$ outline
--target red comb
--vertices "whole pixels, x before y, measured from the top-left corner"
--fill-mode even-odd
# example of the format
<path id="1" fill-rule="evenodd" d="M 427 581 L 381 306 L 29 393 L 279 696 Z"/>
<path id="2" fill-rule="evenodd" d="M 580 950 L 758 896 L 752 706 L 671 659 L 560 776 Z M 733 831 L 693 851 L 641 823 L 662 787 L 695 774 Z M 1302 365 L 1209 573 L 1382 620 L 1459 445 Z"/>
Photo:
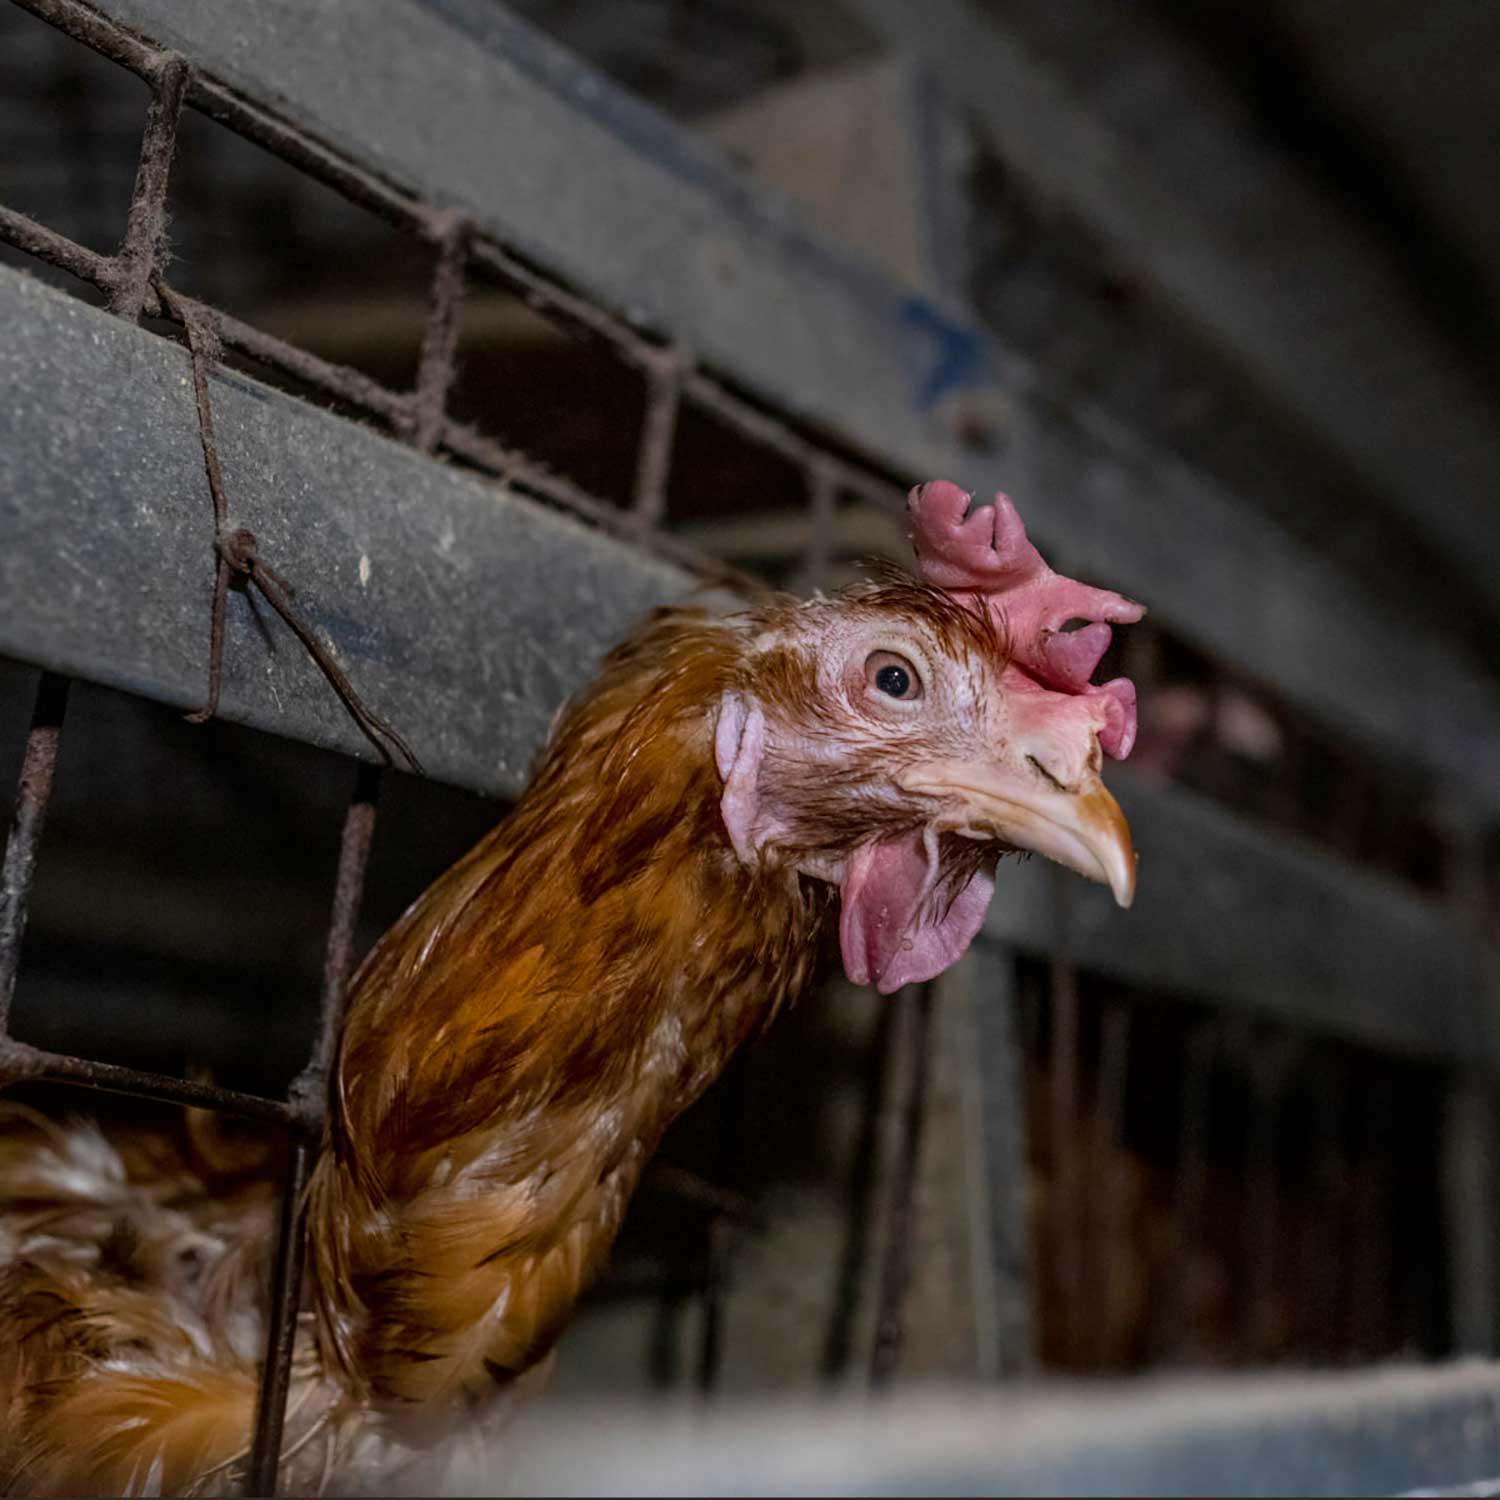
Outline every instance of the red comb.
<path id="1" fill-rule="evenodd" d="M 1126 677 L 1095 685 L 1089 679 L 1111 642 L 1111 624 L 1138 622 L 1145 607 L 1111 591 L 1094 588 L 1053 572 L 1028 539 L 1019 514 L 1007 496 L 997 493 L 994 504 L 969 508 L 971 496 L 951 481 L 933 481 L 913 488 L 907 500 L 921 577 L 949 592 L 982 597 L 1005 629 L 1014 664 L 1052 690 L 1099 699 L 1105 715 L 1098 737 L 1105 752 L 1118 760 L 1128 756 L 1136 735 L 1135 687 Z M 1091 622 L 1069 633 L 1061 628 L 1076 618 Z"/>

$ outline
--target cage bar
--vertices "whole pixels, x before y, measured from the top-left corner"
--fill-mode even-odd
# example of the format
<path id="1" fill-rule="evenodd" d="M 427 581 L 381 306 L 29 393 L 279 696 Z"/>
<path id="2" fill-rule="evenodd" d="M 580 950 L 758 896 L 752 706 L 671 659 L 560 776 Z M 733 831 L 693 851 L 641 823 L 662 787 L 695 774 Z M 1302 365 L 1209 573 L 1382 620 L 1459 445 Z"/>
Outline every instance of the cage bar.
<path id="1" fill-rule="evenodd" d="M 9 1038 L 8 1028 L 38 851 L 54 782 L 60 737 L 69 691 L 68 679 L 45 671 L 39 680 L 12 813 L 12 819 L 0 872 L 0 1038 Z"/>

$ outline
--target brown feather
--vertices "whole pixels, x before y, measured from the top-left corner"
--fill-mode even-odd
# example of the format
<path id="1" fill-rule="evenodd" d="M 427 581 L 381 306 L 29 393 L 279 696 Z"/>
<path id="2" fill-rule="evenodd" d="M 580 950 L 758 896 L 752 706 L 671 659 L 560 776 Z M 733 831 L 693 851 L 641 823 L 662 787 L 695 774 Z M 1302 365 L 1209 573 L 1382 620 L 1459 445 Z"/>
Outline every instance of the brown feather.
<path id="1" fill-rule="evenodd" d="M 434 1424 L 538 1380 L 576 1300 L 604 1262 L 640 1173 L 669 1123 L 721 1072 L 731 1053 L 809 984 L 837 897 L 832 887 L 798 871 L 798 840 L 839 850 L 911 814 L 870 799 L 864 826 L 847 826 L 860 770 L 808 769 L 795 836 L 743 865 L 725 831 L 713 735 L 724 694 L 750 692 L 771 711 L 819 725 L 817 664 L 792 627 L 835 611 L 906 611 L 954 656 L 1002 652 L 994 624 L 925 585 L 888 579 L 827 601 L 773 600 L 729 623 L 695 610 L 662 610 L 608 658 L 594 684 L 561 718 L 529 788 L 510 816 L 417 900 L 368 955 L 351 984 L 322 1153 L 308 1191 L 308 1309 L 297 1354 L 289 1441 L 299 1485 L 316 1489 L 325 1466 L 353 1448 L 414 1443 Z M 39 1492 L 227 1488 L 238 1478 L 253 1409 L 254 1366 L 263 1332 L 273 1197 L 244 1175 L 258 1160 L 197 1122 L 174 1145 L 143 1131 L 116 1151 L 94 1132 L 13 1116 L 0 1135 L 0 1465 L 7 1483 Z M 995 851 L 948 839 L 943 856 L 958 886 Z"/>
<path id="2" fill-rule="evenodd" d="M 415 903 L 372 953 L 353 982 L 337 1074 L 333 1128 L 310 1195 L 313 1285 L 329 1360 L 378 1401 L 403 1407 L 489 1394 L 544 1357 L 607 1252 L 639 1174 L 666 1125 L 721 1069 L 732 1050 L 806 981 L 827 899 L 790 871 L 753 877 L 729 853 L 718 816 L 719 782 L 712 758 L 713 711 L 740 669 L 745 635 L 699 612 L 666 612 L 613 656 L 588 696 L 565 716 L 526 796 L 508 819 Z"/>

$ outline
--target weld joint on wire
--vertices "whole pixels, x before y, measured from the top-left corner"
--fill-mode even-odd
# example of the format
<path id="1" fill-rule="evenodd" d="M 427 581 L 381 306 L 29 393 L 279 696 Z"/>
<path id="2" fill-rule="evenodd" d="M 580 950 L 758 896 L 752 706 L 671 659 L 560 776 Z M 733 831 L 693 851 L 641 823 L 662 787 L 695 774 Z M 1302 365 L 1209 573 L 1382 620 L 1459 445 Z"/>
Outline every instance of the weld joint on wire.
<path id="1" fill-rule="evenodd" d="M 30 1045 L 6 1035 L 0 1037 L 0 1088 L 5 1088 L 18 1083 L 40 1077 L 47 1071 L 47 1059 L 44 1053 Z"/>

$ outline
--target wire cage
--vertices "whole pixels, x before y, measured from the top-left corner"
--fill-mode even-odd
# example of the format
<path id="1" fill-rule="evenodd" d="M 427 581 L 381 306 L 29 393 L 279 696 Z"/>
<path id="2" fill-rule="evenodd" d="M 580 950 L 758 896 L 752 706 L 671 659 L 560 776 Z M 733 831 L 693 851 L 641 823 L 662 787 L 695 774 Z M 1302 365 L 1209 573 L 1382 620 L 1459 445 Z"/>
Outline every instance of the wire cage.
<path id="1" fill-rule="evenodd" d="M 993 464 L 993 434 L 960 398 L 990 358 L 1030 403 L 1003 457 L 1049 492 L 1080 492 L 1078 515 L 1121 537 L 1077 448 L 1099 450 L 1100 437 L 1057 427 L 1064 401 L 944 310 L 875 283 L 732 186 L 720 192 L 741 240 L 706 234 L 703 275 L 752 320 L 789 287 L 821 337 L 854 307 L 863 321 L 829 368 L 889 345 L 922 367 L 912 427 L 831 380 L 791 388 L 805 350 L 736 345 L 732 313 L 707 313 L 690 297 L 663 315 L 602 284 L 570 226 L 510 235 L 428 157 L 393 148 L 370 117 L 320 118 L 315 96 L 343 67 L 314 26 L 247 66 L 196 20 L 153 0 L 16 0 L 21 8 L 147 85 L 124 219 L 71 234 L 0 202 L 0 240 L 11 262 L 67 279 L 101 321 L 134 326 L 179 388 L 171 442 L 186 442 L 204 512 L 200 568 L 181 589 L 200 612 L 190 640 L 153 626 L 158 671 L 27 619 L 28 594 L 0 630 L 0 652 L 40 668 L 0 876 L 0 1076 L 6 1082 L 73 1084 L 244 1117 L 289 1134 L 268 1333 L 246 1492 L 275 1492 L 300 1295 L 303 1193 L 319 1135 L 343 989 L 353 964 L 385 767 L 415 763 L 404 729 L 437 780 L 511 795 L 555 705 L 632 612 L 668 593 L 833 582 L 854 555 L 900 547 L 901 486 L 928 463 Z M 859 1039 L 861 1120 L 846 1179 L 845 1247 L 816 1375 L 837 1381 L 855 1364 L 856 1322 L 867 1321 L 865 1376 L 878 1387 L 898 1374 L 923 1247 L 915 1229 L 944 1067 L 963 1070 L 951 1116 L 977 1163 L 969 1177 L 972 1374 L 993 1378 L 1044 1370 L 1128 1372 L 1184 1364 L 1348 1363 L 1490 1346 L 1493 1227 L 1462 1185 L 1493 1131 L 1489 1085 L 1468 1067 L 1495 1055 L 1475 1006 L 1484 964 L 1475 930 L 1493 901 L 1489 849 L 1457 838 L 1415 792 L 1418 765 L 1461 760 L 1463 745 L 1404 719 L 1370 726 L 1384 759 L 1321 727 L 1365 690 L 1340 629 L 1390 645 L 1395 678 L 1413 652 L 1444 681 L 1467 686 L 1462 662 L 1357 613 L 1287 657 L 1211 579 L 1226 558 L 1280 554 L 1225 504 L 1217 539 L 1125 548 L 1140 593 L 1164 592 L 1168 625 L 1138 627 L 1121 665 L 1180 712 L 1141 747 L 1150 764 L 1125 801 L 1156 869 L 1186 868 L 1129 930 L 1036 869 L 1020 873 L 955 996 L 926 986 L 872 1012 Z M 230 717 L 352 758 L 309 1047 L 285 1093 L 236 1088 L 92 1056 L 81 1038 L 42 1048 L 13 1036 L 9 1023 L 73 678 L 91 678 L 181 706 L 216 706 L 227 644 L 223 612 L 236 588 L 268 603 L 318 668 L 282 705 L 276 686 L 234 699 Z M 314 495 L 269 535 L 235 527 L 240 465 L 221 461 L 244 372 L 296 404 L 348 417 L 408 450 L 401 476 L 473 474 L 523 499 L 484 535 L 517 572 L 561 566 L 532 593 L 601 590 L 595 635 L 557 641 L 558 662 L 509 691 L 510 737 L 496 752 L 482 718 L 420 736 L 434 707 L 407 685 L 465 641 L 442 638 L 425 661 L 380 660 L 424 625 L 308 603 L 334 567 Z M 216 190 L 181 144 L 196 115 L 246 140 L 380 224 L 388 258 L 420 281 L 406 347 L 313 353 L 289 316 L 273 333 L 200 291 L 206 255 L 180 280 L 168 234 L 196 232 L 174 192 Z M 483 52 L 490 88 L 532 87 L 535 128 L 567 133 L 591 112 L 694 192 L 711 171 L 673 135 L 493 8 L 456 3 L 434 9 Z M 668 1168 L 661 1181 L 702 1216 L 701 1251 L 665 1300 L 701 1306 L 692 1380 L 710 1390 L 721 1366 L 734 1243 L 763 1216 L 743 1183 L 749 1067 L 733 1069 L 711 1100 L 717 1137 L 703 1175 Z M 474 287 L 502 289 L 510 317 L 562 333 L 593 362 L 584 401 L 636 414 L 625 435 L 578 429 L 562 443 L 512 390 L 500 433 L 474 383 L 506 376 L 463 357 Z M 0 281 L 28 344 L 89 375 L 60 313 Z M 796 505 L 721 557 L 696 544 L 701 517 L 745 518 L 773 491 Z M 1131 492 L 1168 532 L 1178 489 L 1151 469 Z M 119 583 L 106 516 L 90 560 L 102 591 Z M 330 452 L 329 488 L 345 502 L 359 466 Z M 558 560 L 584 531 L 609 542 L 585 564 Z M 961 1013 L 971 1051 L 955 1054 L 941 1014 Z M 1470 741 L 1488 732 L 1489 693 L 1475 695 Z M 1204 906 L 1204 860 L 1232 887 Z M 653 1356 L 661 1384 L 676 1379 L 666 1339 Z M 480 665 L 462 661 L 455 691 L 476 692 Z M 418 45 L 386 8 L 392 50 Z M 526 527 L 568 520 L 533 546 Z M 630 1286 L 629 1244 L 611 1285 Z M 1311 598 L 1324 581 L 1298 558 Z M 557 404 L 544 382 L 529 406 Z"/>

